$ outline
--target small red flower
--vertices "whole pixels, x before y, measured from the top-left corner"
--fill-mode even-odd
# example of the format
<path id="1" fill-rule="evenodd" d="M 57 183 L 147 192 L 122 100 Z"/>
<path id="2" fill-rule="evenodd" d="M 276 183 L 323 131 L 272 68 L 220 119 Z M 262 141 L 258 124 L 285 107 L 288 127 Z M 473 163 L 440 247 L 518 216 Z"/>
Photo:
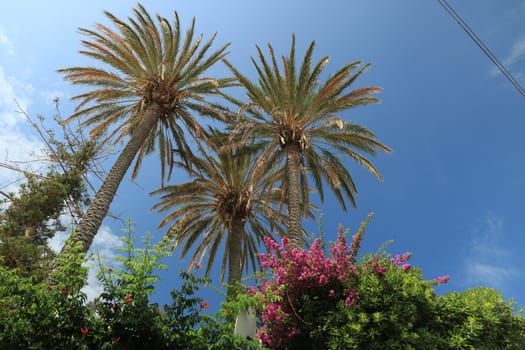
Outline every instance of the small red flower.
<path id="1" fill-rule="evenodd" d="M 62 287 L 61 289 L 60 287 L 60 291 L 63 295 L 67 295 L 68 294 L 68 290 L 67 289 Z"/>
<path id="2" fill-rule="evenodd" d="M 204 302 L 199 302 L 201 308 L 203 309 L 207 309 L 209 307 L 209 303 L 206 301 Z"/>
<path id="3" fill-rule="evenodd" d="M 127 293 L 129 294 L 126 294 L 125 299 L 126 299 L 125 303 L 126 301 L 126 304 L 130 304 L 131 303 L 133 299 L 131 295 L 132 294 Z"/>
<path id="4" fill-rule="evenodd" d="M 118 336 L 116 337 L 112 340 L 112 344 L 116 345 L 117 344 L 120 342 L 120 337 Z"/>
<path id="5" fill-rule="evenodd" d="M 80 331 L 83 336 L 87 335 L 89 331 L 88 328 L 84 327 L 83 326 L 80 330 Z"/>

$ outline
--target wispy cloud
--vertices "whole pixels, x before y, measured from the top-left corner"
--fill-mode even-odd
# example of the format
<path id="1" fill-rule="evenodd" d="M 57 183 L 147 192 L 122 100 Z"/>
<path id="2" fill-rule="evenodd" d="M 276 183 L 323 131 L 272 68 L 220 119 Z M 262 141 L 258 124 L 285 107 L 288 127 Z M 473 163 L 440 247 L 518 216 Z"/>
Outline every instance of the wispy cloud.
<path id="1" fill-rule="evenodd" d="M 525 60 L 525 35 L 522 36 L 516 40 L 511 48 L 509 55 L 504 59 L 503 63 L 507 65 L 513 65 L 522 61 Z"/>
<path id="2" fill-rule="evenodd" d="M 473 230 L 468 253 L 464 261 L 464 281 L 467 286 L 481 285 L 494 288 L 501 289 L 517 275 L 519 272 L 510 265 L 512 255 L 509 249 L 505 248 L 502 242 L 505 238 L 504 223 L 503 218 L 489 212 Z"/>
<path id="3" fill-rule="evenodd" d="M 115 268 L 121 264 L 115 259 L 117 255 L 117 248 L 118 248 L 123 246 L 123 242 L 118 235 L 114 234 L 108 226 L 102 226 L 95 238 L 90 249 L 94 256 L 99 258 L 102 263 L 109 267 Z M 97 274 L 99 270 L 99 266 L 92 261 L 87 263 L 90 267 L 88 275 L 87 285 L 82 289 L 87 295 L 87 300 L 90 301 L 102 293 L 103 289 L 97 278 Z"/>
<path id="4" fill-rule="evenodd" d="M 15 54 L 15 50 L 14 46 L 9 38 L 1 28 L 0 29 L 0 49 L 3 50 L 5 49 L 6 51 L 9 55 L 13 55 Z"/>
<path id="5" fill-rule="evenodd" d="M 521 67 L 525 66 L 521 63 L 525 62 L 525 34 L 516 39 L 516 40 L 512 45 L 508 54 L 504 58 L 500 60 L 501 62 L 509 71 L 513 72 L 516 77 L 520 78 L 525 75 L 525 70 Z M 500 74 L 500 70 L 496 67 L 493 67 L 489 73 L 493 76 L 497 76 Z"/>
<path id="6" fill-rule="evenodd" d="M 22 83 L 14 78 L 6 75 L 2 66 L 0 66 L 0 113 L 2 113 L 2 118 L 0 118 L 1 127 L 14 127 L 18 123 L 24 119 L 20 114 L 15 112 L 19 109 L 27 110 L 30 103 L 30 97 L 33 91 L 33 87 L 29 84 Z M 19 108 L 17 105 L 18 102 Z"/>
<path id="7" fill-rule="evenodd" d="M 123 243 L 119 236 L 113 233 L 109 227 L 104 225 L 100 229 L 95 238 L 88 254 L 92 253 L 95 257 L 99 257 L 100 261 L 106 265 L 114 268 L 120 265 L 116 260 L 117 252 L 117 248 L 122 247 Z M 87 300 L 91 301 L 96 297 L 100 295 L 103 290 L 101 285 L 97 278 L 97 274 L 99 270 L 98 264 L 94 260 L 90 260 L 85 263 L 89 268 L 87 283 L 83 290 L 87 295 Z M 47 242 L 53 251 L 59 252 L 68 236 L 68 234 L 64 232 L 60 232 Z"/>
<path id="8" fill-rule="evenodd" d="M 19 113 L 19 109 L 27 110 L 31 103 L 31 97 L 33 93 L 33 89 L 31 85 L 19 81 L 5 74 L 2 66 L 0 66 L 0 162 L 5 163 L 10 163 L 14 161 L 20 162 L 20 167 L 27 171 L 30 165 L 27 161 L 36 156 L 40 155 L 44 145 L 36 138 L 27 133 L 27 129 L 28 125 L 24 118 L 23 114 Z M 16 181 L 22 178 L 21 174 L 4 168 L 0 168 L 0 189 L 8 192 L 16 190 L 17 186 Z"/>

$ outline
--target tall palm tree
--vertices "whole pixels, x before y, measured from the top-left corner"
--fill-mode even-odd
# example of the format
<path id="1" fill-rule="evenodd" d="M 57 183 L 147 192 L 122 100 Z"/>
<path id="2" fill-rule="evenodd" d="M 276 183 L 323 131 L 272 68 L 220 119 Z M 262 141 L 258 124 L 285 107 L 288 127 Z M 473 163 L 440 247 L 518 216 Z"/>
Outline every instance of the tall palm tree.
<path id="1" fill-rule="evenodd" d="M 228 61 L 224 60 L 237 79 L 247 91 L 248 103 L 244 104 L 238 116 L 237 125 L 233 130 L 235 135 L 241 135 L 241 143 L 252 139 L 261 146 L 260 161 L 264 164 L 279 162 L 285 162 L 286 175 L 283 184 L 287 187 L 288 223 L 288 233 L 292 244 L 299 246 L 301 234 L 301 220 L 308 206 L 309 196 L 308 173 L 322 201 L 324 200 L 323 182 L 327 183 L 344 209 L 347 210 L 345 198 L 355 207 L 356 187 L 351 175 L 340 158 L 341 156 L 350 157 L 368 170 L 380 180 L 382 175 L 363 154 L 375 155 L 377 151 L 389 152 L 390 148 L 379 141 L 374 134 L 362 126 L 343 120 L 340 113 L 358 106 L 374 103 L 378 101 L 373 95 L 381 90 L 376 87 L 368 87 L 347 91 L 354 82 L 369 66 L 357 61 L 343 66 L 323 82 L 319 82 L 320 76 L 328 62 L 328 57 L 324 57 L 312 67 L 312 58 L 315 42 L 310 43 L 298 72 L 295 59 L 295 36 L 293 36 L 289 56 L 282 56 L 282 72 L 272 48 L 269 44 L 269 58 L 265 57 L 262 50 L 257 46 L 258 60 L 251 58 L 258 74 L 258 80 L 254 82 L 234 68 Z M 301 205 L 300 201 L 308 201 Z"/>
<path id="2" fill-rule="evenodd" d="M 63 122 L 81 119 L 84 125 L 93 126 L 89 136 L 99 138 L 109 133 L 104 142 L 116 144 L 129 136 L 129 140 L 120 154 L 75 231 L 72 242 L 82 242 L 84 252 L 88 250 L 106 214 L 120 184 L 132 161 L 136 158 L 132 176 L 136 176 L 144 156 L 158 149 L 160 157 L 162 179 L 170 177 L 175 156 L 185 158 L 191 152 L 185 133 L 193 137 L 202 138 L 206 136 L 194 114 L 205 116 L 220 117 L 217 106 L 208 102 L 207 97 L 217 95 L 219 89 L 232 80 L 207 78 L 201 75 L 226 55 L 226 45 L 215 51 L 209 52 L 215 35 L 202 45 L 202 35 L 194 39 L 195 19 L 185 34 L 181 33 L 178 15 L 174 13 L 173 22 L 158 15 L 156 23 L 140 3 L 134 10 L 134 18 L 128 18 L 128 22 L 122 21 L 109 12 L 105 12 L 117 31 L 101 24 L 96 24 L 96 30 L 79 29 L 88 39 L 81 41 L 86 49 L 79 52 L 93 59 L 108 69 L 91 66 L 59 69 L 71 83 L 89 86 L 91 90 L 73 98 L 80 101 L 74 114 Z"/>
<path id="3" fill-rule="evenodd" d="M 271 169 L 258 172 L 250 152 L 229 149 L 220 151 L 215 147 L 216 157 L 208 155 L 193 160 L 195 178 L 188 182 L 159 189 L 153 194 L 162 194 L 160 201 L 153 207 L 161 213 L 167 213 L 158 228 L 170 225 L 165 238 L 173 240 L 174 248 L 181 246 L 181 259 L 196 245 L 191 258 L 188 269 L 208 258 L 205 273 L 209 275 L 218 251 L 224 241 L 225 247 L 220 278 L 221 284 L 228 269 L 228 284 L 241 281 L 243 269 L 248 269 L 250 263 L 253 269 L 258 267 L 257 251 L 264 237 L 273 237 L 272 232 L 284 235 L 286 218 L 274 205 L 280 197 L 278 190 L 271 188 L 279 174 Z"/>

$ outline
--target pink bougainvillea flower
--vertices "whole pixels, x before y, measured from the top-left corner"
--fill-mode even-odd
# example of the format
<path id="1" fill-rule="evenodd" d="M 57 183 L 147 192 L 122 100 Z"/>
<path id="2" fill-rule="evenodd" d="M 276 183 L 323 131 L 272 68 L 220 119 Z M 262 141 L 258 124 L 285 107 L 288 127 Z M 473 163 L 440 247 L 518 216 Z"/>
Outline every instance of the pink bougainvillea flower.
<path id="1" fill-rule="evenodd" d="M 375 266 L 374 271 L 375 269 L 375 271 L 378 275 L 382 275 L 386 273 L 387 272 L 387 268 L 383 266 Z"/>
<path id="2" fill-rule="evenodd" d="M 447 283 L 449 280 L 449 276 L 447 275 L 443 276 L 441 276 L 434 279 L 432 281 L 435 285 L 439 285 Z"/>
<path id="3" fill-rule="evenodd" d="M 404 271 L 406 271 L 410 270 L 411 266 L 410 264 L 402 264 L 401 267 Z"/>

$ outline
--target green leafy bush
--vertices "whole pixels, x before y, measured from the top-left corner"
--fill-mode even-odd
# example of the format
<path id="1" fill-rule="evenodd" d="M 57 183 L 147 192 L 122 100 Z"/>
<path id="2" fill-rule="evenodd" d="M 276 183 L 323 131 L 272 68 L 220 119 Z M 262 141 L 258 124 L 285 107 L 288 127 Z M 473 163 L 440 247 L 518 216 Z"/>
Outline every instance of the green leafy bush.
<path id="1" fill-rule="evenodd" d="M 234 335 L 235 317 L 241 309 L 258 308 L 260 338 L 267 347 L 277 349 L 420 349 L 428 350 L 463 349 L 497 349 L 520 350 L 525 348 L 525 319 L 512 301 L 507 301 L 496 290 L 480 287 L 461 292 L 453 292 L 440 296 L 434 293 L 435 285 L 446 282 L 446 277 L 425 281 L 420 270 L 408 264 L 410 253 L 392 257 L 383 252 L 358 258 L 358 252 L 368 219 L 347 244 L 343 232 L 327 254 L 321 242 L 317 241 L 307 250 L 288 248 L 285 238 L 282 245 L 267 239 L 270 252 L 262 256 L 262 264 L 268 272 L 257 287 L 248 287 L 248 293 L 235 293 L 237 298 L 223 303 L 217 315 L 206 315 L 207 302 L 198 296 L 199 288 L 210 283 L 208 279 L 181 272 L 179 286 L 171 291 L 172 303 L 160 306 L 150 301 L 158 280 L 157 271 L 166 267 L 160 262 L 169 252 L 165 245 L 151 244 L 151 237 L 147 234 L 140 248 L 135 248 L 131 223 L 126 230 L 125 247 L 121 248 L 120 268 L 110 268 L 101 262 L 98 276 L 104 291 L 94 300 L 87 301 L 82 289 L 86 281 L 87 267 L 80 267 L 86 256 L 75 252 L 76 247 L 61 261 L 50 282 L 38 279 L 0 265 L 0 349 L 184 349 L 201 350 L 260 349 L 259 341 L 245 339 Z M 231 287 L 246 290 L 242 285 Z"/>
<path id="2" fill-rule="evenodd" d="M 448 275 L 426 282 L 420 270 L 408 264 L 411 254 L 407 253 L 393 257 L 383 252 L 358 259 L 358 253 L 363 236 L 371 216 L 369 216 L 349 242 L 341 228 L 336 242 L 332 243 L 326 255 L 322 241 L 316 239 L 308 250 L 299 249 L 289 245 L 287 238 L 283 238 L 281 245 L 270 239 L 265 240 L 269 253 L 261 255 L 262 265 L 267 274 L 251 292 L 260 306 L 261 327 L 258 334 L 264 345 L 272 349 L 365 349 L 369 350 L 396 349 L 404 350 L 417 349 L 525 349 L 525 318 L 516 312 L 512 302 L 506 302 L 499 292 L 485 288 L 477 288 L 463 292 L 436 296 L 433 286 L 448 282 Z"/>
<path id="3" fill-rule="evenodd" d="M 52 277 L 52 281 L 41 281 L 35 284 L 35 278 L 21 275 L 14 269 L 8 269 L 0 265 L 0 349 L 9 349 L 193 349 L 233 349 L 238 346 L 254 350 L 258 341 L 249 341 L 233 335 L 233 325 L 225 320 L 222 313 L 215 317 L 203 314 L 203 310 L 207 308 L 207 302 L 196 295 L 200 287 L 209 283 L 208 279 L 181 272 L 181 288 L 171 290 L 172 303 L 161 307 L 149 301 L 159 277 L 154 274 L 159 269 L 167 268 L 159 261 L 170 252 L 161 245 L 151 244 L 151 237 L 147 234 L 142 248 L 135 247 L 130 224 L 123 239 L 126 245 L 121 249 L 122 257 L 116 258 L 123 264 L 121 269 L 112 269 L 99 262 L 100 268 L 98 276 L 104 291 L 94 300 L 87 302 L 85 293 L 81 291 L 86 282 L 87 267 L 80 267 L 86 256 L 77 253 L 81 246 L 73 248 L 69 254 L 63 256 L 58 269 Z"/>

